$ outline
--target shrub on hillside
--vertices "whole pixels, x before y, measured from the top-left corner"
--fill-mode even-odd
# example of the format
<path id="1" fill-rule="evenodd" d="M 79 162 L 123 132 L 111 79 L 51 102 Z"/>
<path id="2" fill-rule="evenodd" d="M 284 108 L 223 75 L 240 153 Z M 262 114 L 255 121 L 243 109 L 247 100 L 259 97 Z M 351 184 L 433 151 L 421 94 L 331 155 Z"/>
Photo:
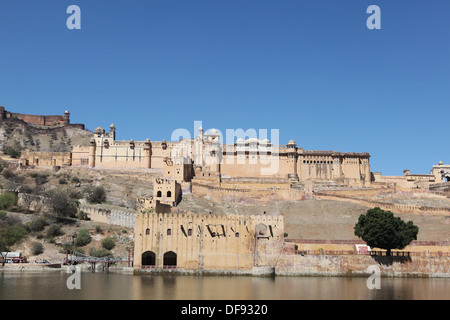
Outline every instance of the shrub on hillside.
<path id="1" fill-rule="evenodd" d="M 22 146 L 21 146 L 19 141 L 14 141 L 14 143 L 6 148 L 6 150 L 4 150 L 5 154 L 9 155 L 12 158 L 20 158 L 22 150 Z"/>
<path id="2" fill-rule="evenodd" d="M 90 243 L 91 241 L 91 237 L 90 233 L 88 229 L 80 229 L 74 241 L 75 245 L 76 246 L 81 247 L 79 246 L 84 246 Z"/>
<path id="3" fill-rule="evenodd" d="M 46 233 L 47 238 L 50 238 L 62 235 L 65 233 L 62 231 L 60 226 L 56 224 L 53 224 L 49 226 Z"/>
<path id="4" fill-rule="evenodd" d="M 97 257 L 111 257 L 113 256 L 111 252 L 108 250 L 104 248 L 90 248 L 89 253 L 90 256 Z"/>
<path id="5" fill-rule="evenodd" d="M 106 192 L 104 188 L 100 186 L 95 187 L 91 186 L 86 186 L 83 190 L 86 200 L 90 203 L 101 203 L 105 201 L 106 201 Z"/>
<path id="6" fill-rule="evenodd" d="M 115 242 L 113 238 L 109 237 L 105 238 L 102 242 L 102 245 L 104 249 L 110 250 L 114 248 L 115 246 Z"/>
<path id="7" fill-rule="evenodd" d="M 54 190 L 48 194 L 49 199 L 50 197 L 50 202 L 52 210 L 56 216 L 61 217 L 76 217 L 77 212 L 78 210 L 78 206 L 77 202 L 70 198 L 67 192 L 60 190 Z"/>
<path id="8" fill-rule="evenodd" d="M 0 194 L 0 210 L 9 209 L 17 203 L 17 198 L 15 194 L 10 192 L 5 192 Z"/>
<path id="9" fill-rule="evenodd" d="M 40 216 L 40 217 L 28 223 L 28 229 L 33 232 L 38 232 L 43 230 L 48 224 L 47 220 L 44 216 Z"/>
<path id="10" fill-rule="evenodd" d="M 33 255 L 38 255 L 44 252 L 44 249 L 42 243 L 38 242 L 33 242 L 32 245 L 32 251 Z"/>

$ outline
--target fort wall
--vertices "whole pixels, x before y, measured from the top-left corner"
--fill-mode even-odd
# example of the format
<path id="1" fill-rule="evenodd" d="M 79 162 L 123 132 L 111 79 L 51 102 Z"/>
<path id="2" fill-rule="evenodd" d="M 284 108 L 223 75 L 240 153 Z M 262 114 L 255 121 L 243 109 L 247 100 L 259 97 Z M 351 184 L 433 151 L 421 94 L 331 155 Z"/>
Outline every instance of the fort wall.
<path id="1" fill-rule="evenodd" d="M 0 121 L 7 120 L 5 119 L 12 120 L 20 120 L 33 125 L 41 127 L 53 127 L 63 125 L 69 125 L 77 127 L 84 130 L 85 126 L 82 124 L 70 124 L 70 111 L 65 111 L 63 115 L 37 115 L 17 113 L 12 112 L 5 110 L 5 106 L 0 106 Z"/>
<path id="2" fill-rule="evenodd" d="M 431 207 L 421 206 L 403 204 L 399 204 L 389 203 L 380 201 L 365 199 L 358 199 L 350 196 L 339 194 L 320 192 L 315 192 L 314 196 L 318 198 L 328 200 L 332 200 L 345 201 L 362 205 L 368 207 L 378 207 L 384 210 L 388 210 L 396 212 L 409 213 L 425 213 L 437 215 L 443 215 L 447 216 L 450 215 L 450 208 Z"/>
<path id="3" fill-rule="evenodd" d="M 21 153 L 20 163 L 25 166 L 29 165 L 42 166 L 70 166 L 72 162 L 72 152 L 39 152 L 26 149 Z"/>
<path id="4" fill-rule="evenodd" d="M 210 185 L 197 182 L 192 182 L 192 194 L 196 196 L 210 195 L 216 201 L 232 200 L 250 202 L 258 202 L 263 203 L 278 200 L 304 200 L 306 196 L 305 192 L 301 190 L 289 188 L 289 185 L 284 184 L 277 186 L 272 184 L 270 187 L 264 185 L 252 184 L 251 185 L 247 184 L 240 186 L 238 184 L 232 185 L 223 184 L 219 186 L 215 185 Z"/>
<path id="5" fill-rule="evenodd" d="M 135 229 L 136 223 L 136 214 L 134 213 L 118 210 L 101 208 L 84 204 L 79 206 L 79 210 L 87 213 L 89 218 L 93 221 L 102 223 L 122 226 Z"/>
<path id="6" fill-rule="evenodd" d="M 363 240 L 329 240 L 307 239 L 286 239 L 285 242 L 294 243 L 296 248 L 297 252 L 308 254 L 325 254 L 329 253 L 342 254 L 357 254 L 358 252 L 357 245 L 367 245 Z M 392 249 L 392 256 L 398 256 L 410 255 L 417 256 L 434 256 L 445 255 L 450 257 L 450 241 L 420 241 L 414 240 L 402 250 Z M 371 250 L 384 253 L 386 250 L 378 248 L 371 248 Z"/>
<path id="7" fill-rule="evenodd" d="M 368 271 L 368 267 L 378 266 L 382 277 L 450 277 L 450 270 L 448 267 L 450 263 L 450 257 L 423 257 L 419 256 L 405 257 L 358 255 L 305 255 L 293 254 L 291 255 L 283 255 L 280 259 L 275 269 L 276 275 L 285 276 L 360 276 L 367 277 L 374 273 Z"/>
<path id="8" fill-rule="evenodd" d="M 134 268 L 139 269 L 154 268 L 158 269 L 174 266 L 178 269 L 201 270 L 251 270 L 255 265 L 262 266 L 273 266 L 283 250 L 284 225 L 282 216 L 250 216 L 203 214 L 172 214 L 138 213 L 136 224 Z M 255 242 L 257 247 L 255 257 Z M 255 234 L 259 237 L 256 241 Z"/>

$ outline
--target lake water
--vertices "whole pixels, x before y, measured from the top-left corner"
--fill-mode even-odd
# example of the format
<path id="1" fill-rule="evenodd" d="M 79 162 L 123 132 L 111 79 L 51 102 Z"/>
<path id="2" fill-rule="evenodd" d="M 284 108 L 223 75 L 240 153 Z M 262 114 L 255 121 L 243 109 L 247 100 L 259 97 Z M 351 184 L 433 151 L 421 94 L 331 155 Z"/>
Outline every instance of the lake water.
<path id="1" fill-rule="evenodd" d="M 190 276 L 136 275 L 112 273 L 99 273 L 81 272 L 80 277 L 81 289 L 68 289 L 66 282 L 70 274 L 58 271 L 52 272 L 22 273 L 0 272 L 0 299 L 25 299 L 38 300 L 42 299 L 83 300 L 111 299 L 130 300 L 307 300 L 339 300 L 343 299 L 360 300 L 450 300 L 450 279 L 392 278 L 381 278 L 381 289 L 368 289 L 366 284 L 367 278 L 347 277 L 288 277 L 260 278 L 240 276 L 233 277 L 217 276 Z"/>

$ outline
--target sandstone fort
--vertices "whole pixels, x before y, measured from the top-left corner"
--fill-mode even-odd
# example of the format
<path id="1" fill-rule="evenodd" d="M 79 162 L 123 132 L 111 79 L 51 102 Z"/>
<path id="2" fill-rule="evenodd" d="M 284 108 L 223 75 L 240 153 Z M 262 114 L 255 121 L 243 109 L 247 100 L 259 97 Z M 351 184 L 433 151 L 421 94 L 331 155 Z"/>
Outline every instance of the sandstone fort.
<path id="1" fill-rule="evenodd" d="M 134 268 L 139 271 L 174 267 L 187 270 L 233 270 L 258 272 L 258 267 L 275 267 L 286 270 L 295 265 L 296 260 L 290 256 L 298 245 L 285 241 L 284 218 L 280 215 L 259 214 L 250 216 L 195 213 L 174 213 L 174 209 L 183 201 L 183 194 L 208 195 L 215 199 L 224 199 L 228 197 L 240 197 L 265 202 L 284 200 L 304 200 L 314 196 L 333 199 L 338 198 L 359 203 L 370 200 L 361 196 L 385 189 L 407 192 L 414 190 L 422 192 L 445 185 L 450 176 L 450 166 L 441 162 L 432 166 L 429 173 L 412 173 L 407 169 L 399 176 L 384 176 L 381 172 L 371 172 L 369 153 L 358 150 L 347 152 L 324 150 L 306 150 L 292 139 L 284 144 L 273 144 L 270 139 L 242 136 L 223 144 L 220 132 L 214 128 L 205 132 L 200 126 L 194 138 L 181 139 L 177 141 L 154 141 L 150 137 L 144 141 L 124 140 L 117 139 L 120 129 L 111 124 L 107 129 L 100 127 L 95 128 L 88 143 L 81 145 L 73 145 L 70 152 L 50 152 L 25 149 L 18 161 L 18 169 L 23 170 L 34 167 L 104 169 L 154 173 L 158 176 L 151 181 L 151 194 L 137 198 L 137 213 L 132 219 L 127 215 L 127 221 L 132 221 L 135 230 L 134 249 Z M 47 128 L 73 126 L 84 129 L 82 124 L 71 124 L 69 110 L 58 116 L 47 116 L 13 113 L 0 106 L 0 121 L 15 119 L 36 126 Z M 436 214 L 449 215 L 447 209 L 435 209 Z M 103 220 L 105 213 L 94 212 Z M 412 207 L 404 210 L 424 210 Z"/>

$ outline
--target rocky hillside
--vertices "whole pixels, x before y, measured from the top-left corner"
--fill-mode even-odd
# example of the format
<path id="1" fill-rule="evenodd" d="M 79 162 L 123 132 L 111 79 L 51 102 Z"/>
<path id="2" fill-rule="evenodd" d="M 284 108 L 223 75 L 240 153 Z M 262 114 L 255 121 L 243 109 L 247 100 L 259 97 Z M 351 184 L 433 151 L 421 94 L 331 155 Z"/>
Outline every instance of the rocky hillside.
<path id="1" fill-rule="evenodd" d="M 51 151 L 55 152 L 60 151 L 70 151 L 73 145 L 88 145 L 92 134 L 91 132 L 70 126 L 46 127 L 33 126 L 19 119 L 8 119 L 0 122 L 0 150 L 2 151 L 6 150 L 9 146 L 13 146 L 18 143 L 23 149 L 27 148 L 36 151 Z"/>
<path id="2" fill-rule="evenodd" d="M 360 215 L 366 213 L 369 208 L 361 205 L 346 202 L 326 200 L 282 201 L 277 201 L 266 204 L 258 204 L 242 205 L 230 202 L 215 202 L 210 195 L 195 197 L 191 195 L 184 195 L 182 201 L 179 206 L 175 208 L 175 212 L 207 213 L 252 215 L 256 214 L 283 215 L 285 224 L 285 231 L 291 239 L 355 240 L 359 240 L 354 234 L 354 227 Z M 396 213 L 394 214 L 406 221 L 411 221 L 419 227 L 418 241 L 450 241 L 449 227 L 444 216 L 440 215 L 428 215 L 416 214 Z"/>

